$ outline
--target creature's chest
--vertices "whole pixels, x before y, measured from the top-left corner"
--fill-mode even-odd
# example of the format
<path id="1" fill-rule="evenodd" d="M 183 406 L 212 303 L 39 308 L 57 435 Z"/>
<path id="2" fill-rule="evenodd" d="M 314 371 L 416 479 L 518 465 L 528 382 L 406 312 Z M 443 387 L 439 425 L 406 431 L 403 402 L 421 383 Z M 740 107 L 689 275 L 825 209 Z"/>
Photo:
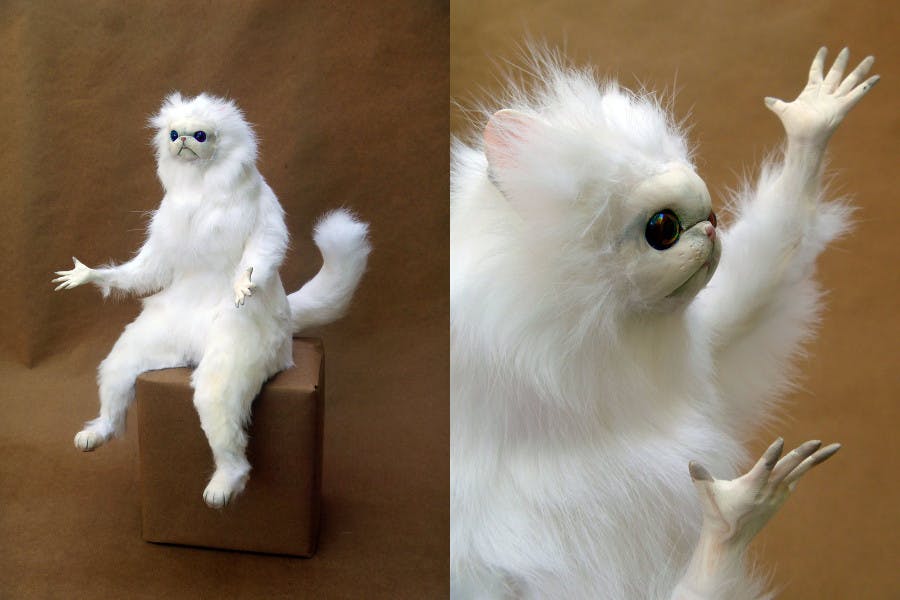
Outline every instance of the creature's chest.
<path id="1" fill-rule="evenodd" d="M 186 267 L 216 266 L 235 263 L 239 260 L 256 218 L 255 207 L 242 203 L 226 203 L 216 198 L 201 198 L 179 199 L 162 208 L 157 216 L 157 223 L 168 254 L 173 257 L 175 264 Z"/>
<path id="2" fill-rule="evenodd" d="M 459 465 L 472 476 L 457 476 L 468 489 L 456 496 L 467 500 L 451 508 L 459 522 L 472 528 L 458 533 L 460 540 L 473 540 L 459 549 L 464 561 L 471 557 L 510 573 L 514 580 L 521 570 L 546 573 L 548 586 L 560 585 L 558 597 L 604 597 L 651 598 L 650 589 L 673 585 L 672 576 L 686 564 L 700 525 L 700 506 L 687 469 L 690 459 L 700 460 L 719 476 L 729 476 L 733 459 L 739 454 L 739 446 L 715 425 L 693 411 L 685 417 L 674 416 L 668 426 L 603 432 L 554 444 L 540 444 L 504 453 L 492 470 L 482 465 Z"/>

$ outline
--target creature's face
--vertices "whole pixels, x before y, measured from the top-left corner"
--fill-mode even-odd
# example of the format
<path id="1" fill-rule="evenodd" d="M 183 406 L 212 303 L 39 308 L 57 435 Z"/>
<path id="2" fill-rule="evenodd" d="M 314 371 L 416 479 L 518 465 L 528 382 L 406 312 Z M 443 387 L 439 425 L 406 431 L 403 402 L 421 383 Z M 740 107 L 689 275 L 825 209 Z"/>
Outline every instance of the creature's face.
<path id="1" fill-rule="evenodd" d="M 212 159 L 215 154 L 217 135 L 213 124 L 205 120 L 193 118 L 180 118 L 169 123 L 168 146 L 169 153 L 176 159 L 187 162 L 192 162 Z"/>
<path id="2" fill-rule="evenodd" d="M 716 233 L 717 220 L 712 210 L 710 196 L 705 183 L 686 165 L 672 164 L 664 171 L 641 182 L 624 199 L 624 213 L 629 217 L 622 227 L 622 242 L 618 247 L 625 268 L 623 274 L 632 286 L 633 299 L 648 306 L 663 308 L 686 303 L 707 284 L 716 268 L 721 252 L 721 244 Z"/>
<path id="3" fill-rule="evenodd" d="M 233 101 L 203 93 L 190 99 L 175 91 L 166 98 L 159 112 L 150 119 L 150 125 L 155 130 L 154 141 L 158 165 L 157 172 L 164 186 L 169 191 L 180 185 L 185 185 L 199 177 L 208 185 L 221 185 L 226 187 L 233 184 L 235 179 L 243 176 L 256 161 L 256 141 L 253 131 L 240 110 Z"/>

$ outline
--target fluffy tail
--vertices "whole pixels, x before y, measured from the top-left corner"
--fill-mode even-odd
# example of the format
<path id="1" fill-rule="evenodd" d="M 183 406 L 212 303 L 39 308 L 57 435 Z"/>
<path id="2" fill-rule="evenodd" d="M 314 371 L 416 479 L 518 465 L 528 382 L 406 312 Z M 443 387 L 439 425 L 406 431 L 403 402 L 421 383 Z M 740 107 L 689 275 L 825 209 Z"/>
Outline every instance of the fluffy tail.
<path id="1" fill-rule="evenodd" d="M 365 269 L 371 247 L 367 238 L 368 224 L 358 221 L 348 210 L 338 209 L 325 215 L 317 222 L 314 232 L 314 240 L 322 255 L 324 264 L 318 273 L 298 291 L 288 296 L 292 316 L 294 333 L 316 326 L 327 324 L 343 316 Z"/>

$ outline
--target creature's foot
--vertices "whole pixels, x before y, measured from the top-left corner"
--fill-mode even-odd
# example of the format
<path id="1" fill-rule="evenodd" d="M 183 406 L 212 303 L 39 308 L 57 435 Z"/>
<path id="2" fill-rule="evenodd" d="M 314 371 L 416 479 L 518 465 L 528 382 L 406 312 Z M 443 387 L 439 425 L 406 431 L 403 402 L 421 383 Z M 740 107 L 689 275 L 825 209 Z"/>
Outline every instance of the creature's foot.
<path id="1" fill-rule="evenodd" d="M 115 428 L 107 423 L 97 420 L 87 424 L 84 430 L 77 433 L 74 439 L 74 444 L 76 448 L 85 452 L 93 450 L 107 442 L 114 436 Z"/>
<path id="2" fill-rule="evenodd" d="M 206 488 L 203 493 L 204 500 L 209 507 L 214 508 L 222 508 L 244 489 L 247 480 L 249 476 L 249 466 L 242 468 L 217 468 Z"/>

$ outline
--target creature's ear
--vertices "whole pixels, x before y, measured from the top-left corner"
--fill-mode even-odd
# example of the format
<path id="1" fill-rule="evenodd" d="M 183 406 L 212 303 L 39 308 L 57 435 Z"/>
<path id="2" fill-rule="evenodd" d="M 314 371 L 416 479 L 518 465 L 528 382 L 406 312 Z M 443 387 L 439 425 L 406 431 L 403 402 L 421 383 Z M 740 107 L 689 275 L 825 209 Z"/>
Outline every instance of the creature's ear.
<path id="1" fill-rule="evenodd" d="M 520 154 L 527 140 L 537 135 L 546 124 L 537 117 L 513 110 L 505 109 L 493 114 L 486 125 L 483 136 L 485 152 L 489 165 L 496 174 L 506 169 L 523 166 L 520 160 Z"/>

